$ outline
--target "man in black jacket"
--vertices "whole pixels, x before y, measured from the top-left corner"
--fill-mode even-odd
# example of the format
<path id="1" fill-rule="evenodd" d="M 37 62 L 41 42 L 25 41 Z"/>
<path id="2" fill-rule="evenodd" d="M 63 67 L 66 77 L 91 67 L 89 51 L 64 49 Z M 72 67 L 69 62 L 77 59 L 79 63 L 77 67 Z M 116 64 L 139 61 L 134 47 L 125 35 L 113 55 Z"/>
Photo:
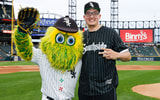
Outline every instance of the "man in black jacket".
<path id="1" fill-rule="evenodd" d="M 105 27 L 99 24 L 99 20 L 101 17 L 100 11 L 99 4 L 95 2 L 89 2 L 85 4 L 84 11 L 84 18 L 89 29 L 84 32 L 84 49 L 82 61 L 82 66 L 81 73 L 79 81 L 79 91 L 78 89 L 79 100 L 117 100 L 116 88 L 118 85 L 118 76 L 116 68 L 116 60 L 118 59 L 122 61 L 129 61 L 131 58 L 131 56 L 127 47 L 126 47 L 121 39 L 115 30 L 110 28 Z"/>

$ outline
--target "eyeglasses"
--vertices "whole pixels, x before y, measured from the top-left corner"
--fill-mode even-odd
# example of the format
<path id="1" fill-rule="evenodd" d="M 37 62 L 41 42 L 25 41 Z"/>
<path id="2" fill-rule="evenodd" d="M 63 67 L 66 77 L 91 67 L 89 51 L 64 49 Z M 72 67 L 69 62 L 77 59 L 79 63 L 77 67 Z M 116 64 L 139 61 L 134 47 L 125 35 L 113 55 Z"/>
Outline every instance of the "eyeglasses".
<path id="1" fill-rule="evenodd" d="M 86 12 L 85 16 L 86 15 L 88 17 L 90 17 L 92 14 L 94 17 L 98 17 L 96 16 L 99 15 L 99 12 L 95 11 L 93 12 Z"/>

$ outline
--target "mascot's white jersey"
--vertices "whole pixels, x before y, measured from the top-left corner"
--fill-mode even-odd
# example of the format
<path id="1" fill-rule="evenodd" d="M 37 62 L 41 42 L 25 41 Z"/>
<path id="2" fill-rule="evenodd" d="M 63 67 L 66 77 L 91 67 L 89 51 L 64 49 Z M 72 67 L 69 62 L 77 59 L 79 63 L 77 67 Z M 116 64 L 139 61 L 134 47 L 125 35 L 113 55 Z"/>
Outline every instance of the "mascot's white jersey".
<path id="1" fill-rule="evenodd" d="M 69 98 L 74 97 L 74 94 L 75 88 L 79 75 L 81 68 L 82 62 L 80 59 L 76 66 L 74 71 L 67 71 L 63 73 L 57 70 L 52 67 L 51 67 L 46 55 L 42 53 L 41 49 L 37 49 L 33 47 L 33 56 L 31 61 L 39 65 L 40 72 L 42 80 L 42 82 L 41 91 L 43 95 L 42 100 L 48 100 L 43 96 L 48 96 L 54 99 L 55 100 L 62 100 L 71 99 Z"/>

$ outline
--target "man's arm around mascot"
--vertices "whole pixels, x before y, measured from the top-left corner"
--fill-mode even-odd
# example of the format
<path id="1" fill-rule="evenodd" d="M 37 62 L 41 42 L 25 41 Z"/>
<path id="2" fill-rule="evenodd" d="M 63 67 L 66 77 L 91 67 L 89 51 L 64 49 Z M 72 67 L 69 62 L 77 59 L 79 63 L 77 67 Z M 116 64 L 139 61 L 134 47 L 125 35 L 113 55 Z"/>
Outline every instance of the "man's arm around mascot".
<path id="1" fill-rule="evenodd" d="M 29 7 L 20 10 L 18 14 L 17 24 L 18 24 L 14 31 L 14 40 L 16 47 L 17 54 L 23 59 L 27 61 L 31 61 L 35 63 L 39 66 L 41 78 L 42 78 L 42 84 L 41 88 L 42 96 L 42 100 L 71 100 L 72 97 L 74 97 L 74 92 L 76 84 L 81 68 L 82 61 L 81 61 L 83 49 L 83 39 L 82 32 L 78 31 L 78 28 L 76 22 L 72 19 L 67 16 L 58 19 L 54 25 L 53 27 L 49 27 L 46 32 L 44 37 L 42 39 L 41 37 L 41 42 L 39 46 L 39 48 L 35 48 L 31 40 L 30 33 L 36 26 L 40 18 L 39 17 L 39 13 L 37 9 Z"/>

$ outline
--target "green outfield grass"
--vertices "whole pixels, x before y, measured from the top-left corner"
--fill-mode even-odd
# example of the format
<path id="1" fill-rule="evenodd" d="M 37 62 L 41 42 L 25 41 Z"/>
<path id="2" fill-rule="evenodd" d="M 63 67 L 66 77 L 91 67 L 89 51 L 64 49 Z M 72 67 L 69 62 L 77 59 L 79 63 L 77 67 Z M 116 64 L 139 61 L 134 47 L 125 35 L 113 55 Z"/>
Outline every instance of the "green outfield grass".
<path id="1" fill-rule="evenodd" d="M 40 90 L 41 86 L 41 80 L 40 73 L 38 72 L 18 72 L 16 73 L 4 74 L 0 74 L 0 100 L 41 100 L 41 94 Z M 160 79 L 159 74 L 160 76 L 160 70 L 147 70 L 143 71 L 142 70 L 138 71 L 118 71 L 119 77 L 119 85 L 117 89 L 117 92 L 118 100 L 159 100 L 157 99 L 145 96 L 132 92 L 131 88 L 134 86 L 141 84 L 147 84 L 156 83 L 160 83 Z M 135 61 L 125 62 L 117 61 L 117 65 L 160 65 L 158 61 L 149 61 L 145 62 L 141 61 Z M 0 62 L 0 66 L 15 65 L 34 65 L 34 63 L 22 61 L 18 61 L 20 62 Z M 73 100 L 78 100 L 78 96 L 77 91 L 78 93 L 78 81 L 77 84 L 75 91 L 75 98 L 74 96 Z"/>
<path id="2" fill-rule="evenodd" d="M 131 61 L 127 62 L 117 61 L 116 64 L 119 65 L 160 65 L 160 61 Z M 17 65 L 35 65 L 35 64 L 29 61 L 8 61 L 4 62 L 0 62 L 0 66 L 4 66 Z"/>
<path id="3" fill-rule="evenodd" d="M 29 61 L 7 61 L 3 62 L 0 62 L 0 66 L 6 66 L 19 65 L 35 65 L 35 64 Z"/>
<path id="4" fill-rule="evenodd" d="M 151 71 L 148 70 L 144 71 L 140 70 L 138 71 L 118 71 L 119 77 L 119 85 L 117 89 L 118 99 L 119 100 L 160 100 L 158 99 L 150 98 L 146 96 L 143 96 L 139 94 L 132 92 L 131 88 L 137 85 L 143 84 L 147 84 L 160 83 L 160 77 L 158 77 L 160 74 L 160 70 L 153 70 L 155 71 L 151 70 L 153 71 L 149 70 Z"/>
<path id="5" fill-rule="evenodd" d="M 117 61 L 116 64 L 119 65 L 153 65 L 160 66 L 160 61 L 131 61 L 127 62 Z"/>
<path id="6" fill-rule="evenodd" d="M 17 72 L 19 73 L 4 74 L 0 74 L 0 100 L 41 100 L 41 94 L 40 90 L 41 86 L 41 80 L 39 72 Z"/>

